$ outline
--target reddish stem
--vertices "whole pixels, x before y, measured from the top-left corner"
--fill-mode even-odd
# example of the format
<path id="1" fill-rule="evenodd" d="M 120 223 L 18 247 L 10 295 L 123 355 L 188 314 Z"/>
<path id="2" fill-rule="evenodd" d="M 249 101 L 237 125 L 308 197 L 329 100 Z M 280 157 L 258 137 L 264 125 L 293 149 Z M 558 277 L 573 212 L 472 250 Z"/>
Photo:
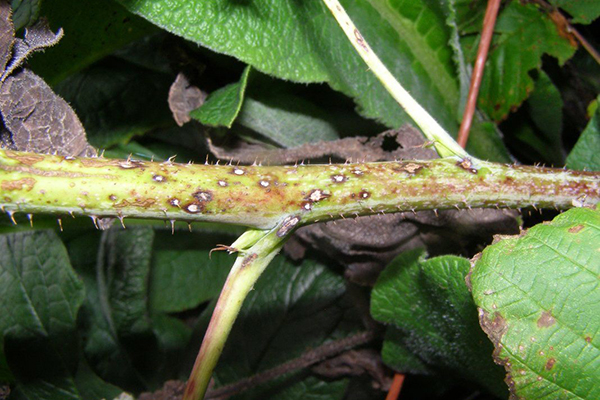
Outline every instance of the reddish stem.
<path id="1" fill-rule="evenodd" d="M 395 373 L 392 384 L 390 388 L 386 397 L 386 400 L 397 400 L 399 396 L 405 377 L 405 375 L 400 373 Z"/>
<path id="2" fill-rule="evenodd" d="M 501 0 L 489 0 L 486 11 L 483 23 L 483 27 L 476 60 L 474 67 L 466 106 L 459 132 L 457 140 L 460 146 L 465 147 L 467 142 L 472 121 L 476 106 L 477 99 L 489 48 L 492 38 L 496 20 Z"/>

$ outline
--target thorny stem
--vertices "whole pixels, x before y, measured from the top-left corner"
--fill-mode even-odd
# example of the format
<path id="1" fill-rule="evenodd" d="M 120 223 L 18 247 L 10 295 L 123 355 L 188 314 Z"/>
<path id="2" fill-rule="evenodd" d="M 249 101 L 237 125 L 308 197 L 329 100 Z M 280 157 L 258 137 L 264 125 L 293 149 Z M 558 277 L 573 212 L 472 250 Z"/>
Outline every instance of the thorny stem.
<path id="1" fill-rule="evenodd" d="M 244 300 L 256 281 L 273 258 L 279 251 L 284 242 L 285 238 L 278 235 L 280 225 L 268 232 L 264 232 L 262 237 L 256 241 L 257 231 L 249 231 L 242 235 L 232 246 L 241 252 L 240 253 L 228 276 L 218 300 L 185 390 L 183 400 L 199 400 L 203 399 L 213 371 Z"/>
<path id="2" fill-rule="evenodd" d="M 457 143 L 433 118 L 401 85 L 373 51 L 360 32 L 356 27 L 338 0 L 323 0 L 333 15 L 353 46 L 364 61 L 386 89 L 398 103 L 410 116 L 421 129 L 426 137 L 433 142 L 440 156 L 444 157 L 457 156 L 464 159 L 469 155 Z M 477 159 L 472 161 L 476 163 Z"/>
<path id="3" fill-rule="evenodd" d="M 85 215 L 96 217 L 129 217 L 189 221 L 210 221 L 242 225 L 263 230 L 269 230 L 282 223 L 277 233 L 281 238 L 294 227 L 323 220 L 401 211 L 482 207 L 549 207 L 564 209 L 577 205 L 595 205 L 599 199 L 600 173 L 527 166 L 505 165 L 481 161 L 476 168 L 469 159 L 457 160 L 453 158 L 435 160 L 345 164 L 281 166 L 225 166 L 146 162 L 140 161 L 66 157 L 0 150 L 0 207 L 11 216 L 16 212 Z"/>

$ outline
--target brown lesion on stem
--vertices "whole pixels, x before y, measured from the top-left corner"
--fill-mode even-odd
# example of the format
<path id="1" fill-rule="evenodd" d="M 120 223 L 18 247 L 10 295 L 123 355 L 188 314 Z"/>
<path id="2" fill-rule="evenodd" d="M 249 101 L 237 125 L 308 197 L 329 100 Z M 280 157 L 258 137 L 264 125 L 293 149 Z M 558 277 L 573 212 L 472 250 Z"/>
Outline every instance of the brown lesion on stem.
<path id="1" fill-rule="evenodd" d="M 21 178 L 23 179 L 11 180 L 3 180 L 1 183 L 1 189 L 7 191 L 20 190 L 24 190 L 31 191 L 36 183 L 36 180 L 32 178 Z"/>

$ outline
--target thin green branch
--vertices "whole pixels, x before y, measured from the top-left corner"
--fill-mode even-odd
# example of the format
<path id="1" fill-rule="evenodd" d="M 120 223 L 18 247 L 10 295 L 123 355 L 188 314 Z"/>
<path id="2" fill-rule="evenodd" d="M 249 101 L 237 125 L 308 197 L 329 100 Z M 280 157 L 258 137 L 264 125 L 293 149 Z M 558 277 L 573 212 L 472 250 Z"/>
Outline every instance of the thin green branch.
<path id="1" fill-rule="evenodd" d="M 280 235 L 281 224 L 268 232 L 251 230 L 243 234 L 231 247 L 241 252 L 240 253 L 228 276 L 218 300 L 185 390 L 183 400 L 199 400 L 203 399 L 213 371 L 244 300 L 256 281 L 273 258 L 279 251 L 290 231 L 284 235 Z"/>
<path id="2" fill-rule="evenodd" d="M 323 0 L 333 15 L 355 49 L 367 65 L 387 90 L 398 103 L 410 116 L 421 129 L 426 137 L 433 142 L 440 156 L 444 157 L 457 156 L 463 159 L 472 158 L 435 120 L 402 86 L 391 73 L 374 52 L 341 5 L 338 0 Z M 472 161 L 476 163 L 477 159 Z"/>

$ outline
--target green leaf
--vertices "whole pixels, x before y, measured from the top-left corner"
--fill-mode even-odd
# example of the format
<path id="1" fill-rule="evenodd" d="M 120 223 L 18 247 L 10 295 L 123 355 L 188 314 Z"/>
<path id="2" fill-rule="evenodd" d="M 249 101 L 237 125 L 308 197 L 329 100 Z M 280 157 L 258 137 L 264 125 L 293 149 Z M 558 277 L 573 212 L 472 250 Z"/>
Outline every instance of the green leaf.
<path id="1" fill-rule="evenodd" d="M 533 70 L 540 70 L 543 55 L 548 54 L 556 58 L 562 64 L 573 55 L 576 49 L 567 39 L 561 36 L 556 26 L 546 13 L 542 13 L 532 4 L 523 4 L 519 2 L 510 2 L 502 11 L 498 17 L 494 36 L 486 65 L 486 71 L 483 77 L 478 103 L 480 108 L 495 121 L 504 120 L 511 110 L 520 106 L 534 88 L 534 83 L 529 74 Z M 462 43 L 472 63 L 475 58 L 479 36 L 465 36 Z M 460 20 L 469 19 L 468 26 L 462 28 L 466 32 L 481 28 L 481 20 L 464 11 Z M 462 8 L 468 8 L 472 2 L 462 1 Z"/>
<path id="2" fill-rule="evenodd" d="M 600 171 L 600 154 L 598 150 L 600 147 L 600 107 L 597 107 L 595 112 L 572 151 L 567 158 L 567 167 L 572 169 L 581 170 L 588 169 L 586 170 Z M 600 97 L 595 101 L 600 103 Z"/>
<path id="3" fill-rule="evenodd" d="M 119 0 L 131 11 L 143 16 L 159 26 L 213 50 L 233 56 L 262 72 L 280 78 L 297 82 L 323 82 L 353 98 L 360 107 L 361 113 L 390 127 L 399 127 L 410 120 L 358 57 L 332 16 L 320 1 L 300 2 L 292 0 L 258 0 L 250 2 L 232 2 L 228 0 L 152 0 Z M 398 0 L 359 0 L 343 2 L 345 7 L 362 33 L 395 76 L 405 87 L 449 132 L 456 133 L 458 126 L 459 90 L 451 50 L 447 45 L 450 35 L 442 9 L 433 2 Z M 503 153 L 494 142 L 494 154 L 477 154 L 483 158 L 496 158 Z M 474 136 L 473 141 L 490 141 L 486 136 Z"/>
<path id="4" fill-rule="evenodd" d="M 470 380 L 477 382 L 498 395 L 505 395 L 501 371 L 493 362 L 490 356 L 492 349 L 478 325 L 477 312 L 465 282 L 465 277 L 469 270 L 469 261 L 463 258 L 452 256 L 446 256 L 425 260 L 423 250 L 414 250 L 399 255 L 381 274 L 373 290 L 371 297 L 371 313 L 376 320 L 392 325 L 401 330 L 402 334 L 389 333 L 387 337 L 392 343 L 383 344 L 385 357 L 401 355 L 402 360 L 384 359 L 392 366 L 401 364 L 412 370 L 418 370 L 424 367 L 413 359 L 406 360 L 406 349 L 419 357 L 426 366 L 444 367 L 453 373 Z"/>
<path id="5" fill-rule="evenodd" d="M 556 166 L 564 165 L 566 156 L 563 148 L 562 141 L 563 115 L 562 115 L 563 103 L 560 92 L 544 71 L 540 71 L 539 75 L 534 78 L 534 89 L 531 95 L 525 102 L 524 106 L 519 110 L 507 121 L 503 125 L 504 132 L 508 132 L 507 139 L 514 149 L 516 155 L 523 161 L 534 163 L 541 162 Z"/>
<path id="6" fill-rule="evenodd" d="M 51 400 L 99 400 L 103 398 L 112 398 L 122 391 L 99 379 L 79 358 L 78 336 L 76 330 L 76 322 L 78 311 L 84 299 L 84 286 L 72 269 L 66 250 L 54 231 L 33 231 L 0 236 L 0 316 L 0 333 L 4 338 L 5 350 L 11 370 L 15 376 L 17 385 L 12 399 Z"/>
<path id="7" fill-rule="evenodd" d="M 600 374 L 600 293 L 597 289 L 600 278 L 600 260 L 597 255 L 600 244 L 600 211 L 582 208 L 567 211 L 554 219 L 551 223 L 537 225 L 518 237 L 508 238 L 486 248 L 475 265 L 471 277 L 473 296 L 480 311 L 481 325 L 496 346 L 495 357 L 505 368 L 510 389 L 514 398 L 551 399 L 600 399 L 600 389 L 597 378 Z"/>
<path id="8" fill-rule="evenodd" d="M 588 24 L 600 16 L 600 3 L 595 0 L 549 0 L 550 3 L 556 7 L 559 7 L 568 12 L 573 18 L 572 22 L 578 24 Z"/>
<path id="9" fill-rule="evenodd" d="M 302 98 L 294 95 L 278 91 L 272 91 L 264 95 L 253 96 L 245 100 L 238 121 L 242 125 L 256 132 L 285 148 L 299 146 L 306 143 L 340 139 L 337 130 L 328 119 L 326 113 Z"/>
<path id="10" fill-rule="evenodd" d="M 94 0 L 48 0 L 43 2 L 42 9 L 40 15 L 47 17 L 53 30 L 63 27 L 65 35 L 60 44 L 34 56 L 30 61 L 32 69 L 50 85 L 54 85 L 73 73 L 77 72 L 126 44 L 135 40 L 155 30 L 153 26 L 142 19 L 128 12 L 113 0 L 99 2 Z M 32 0 L 23 0 L 24 3 L 36 3 Z M 13 4 L 18 0 L 13 0 Z"/>
<path id="11" fill-rule="evenodd" d="M 105 379 L 129 390 L 146 389 L 157 367 L 155 357 L 157 345 L 152 326 L 147 302 L 153 232 L 149 227 L 131 227 L 126 230 L 118 227 L 96 234 L 80 235 L 69 243 L 71 257 L 86 286 L 87 297 L 82 310 L 83 331 L 86 337 L 84 349 L 87 358 L 93 368 Z"/>
<path id="12" fill-rule="evenodd" d="M 89 142 L 96 147 L 105 148 L 115 144 L 125 144 L 133 137 L 144 133 L 151 129 L 172 123 L 172 118 L 166 101 L 171 81 L 169 76 L 120 60 L 112 58 L 103 61 L 82 72 L 71 76 L 56 86 L 56 92 L 71 104 L 85 127 Z"/>
<path id="13" fill-rule="evenodd" d="M 280 255 L 273 260 L 246 299 L 228 340 L 214 375 L 217 385 L 227 384 L 269 369 L 300 356 L 306 352 L 332 340 L 346 337 L 358 329 L 363 329 L 345 292 L 344 279 L 323 265 L 313 261 L 305 261 L 299 266 L 293 265 Z M 330 382 L 320 378 L 312 377 L 304 371 L 294 371 L 242 394 L 241 399 L 299 399 L 313 398 L 325 400 L 342 399 L 348 381 L 342 380 Z M 199 328 L 205 328 L 211 311 L 208 307 Z"/>
<path id="14" fill-rule="evenodd" d="M 72 367 L 77 364 L 77 351 L 73 351 L 73 346 L 76 342 L 75 327 L 78 310 L 83 301 L 84 295 L 83 285 L 71 267 L 65 248 L 53 231 L 33 231 L 0 236 L 0 332 L 4 338 L 5 351 L 11 365 L 12 344 L 24 344 L 30 341 L 49 346 L 48 352 L 54 353 L 62 362 L 65 367 Z"/>
<path id="15" fill-rule="evenodd" d="M 234 241 L 235 237 L 230 235 L 200 234 L 187 235 L 183 237 L 179 233 L 175 237 L 169 232 L 157 232 L 156 248 L 152 258 L 152 273 L 150 279 L 149 301 L 151 310 L 165 312 L 178 312 L 193 309 L 202 303 L 210 300 L 219 294 L 234 260 L 224 252 L 214 252 L 210 255 L 210 246 L 198 246 L 198 243 L 229 243 Z"/>
<path id="16" fill-rule="evenodd" d="M 223 126 L 230 128 L 240 112 L 244 99 L 244 95 L 248 82 L 251 71 L 251 67 L 247 66 L 243 72 L 239 82 L 230 84 L 210 94 L 202 106 L 189 114 L 192 118 L 196 119 L 205 125 L 216 127 Z"/>
<path id="17" fill-rule="evenodd" d="M 12 0 L 11 5 L 13 13 L 12 14 L 12 18 L 15 30 L 16 31 L 22 28 L 30 25 L 37 20 L 38 16 L 39 16 L 42 0 Z"/>

